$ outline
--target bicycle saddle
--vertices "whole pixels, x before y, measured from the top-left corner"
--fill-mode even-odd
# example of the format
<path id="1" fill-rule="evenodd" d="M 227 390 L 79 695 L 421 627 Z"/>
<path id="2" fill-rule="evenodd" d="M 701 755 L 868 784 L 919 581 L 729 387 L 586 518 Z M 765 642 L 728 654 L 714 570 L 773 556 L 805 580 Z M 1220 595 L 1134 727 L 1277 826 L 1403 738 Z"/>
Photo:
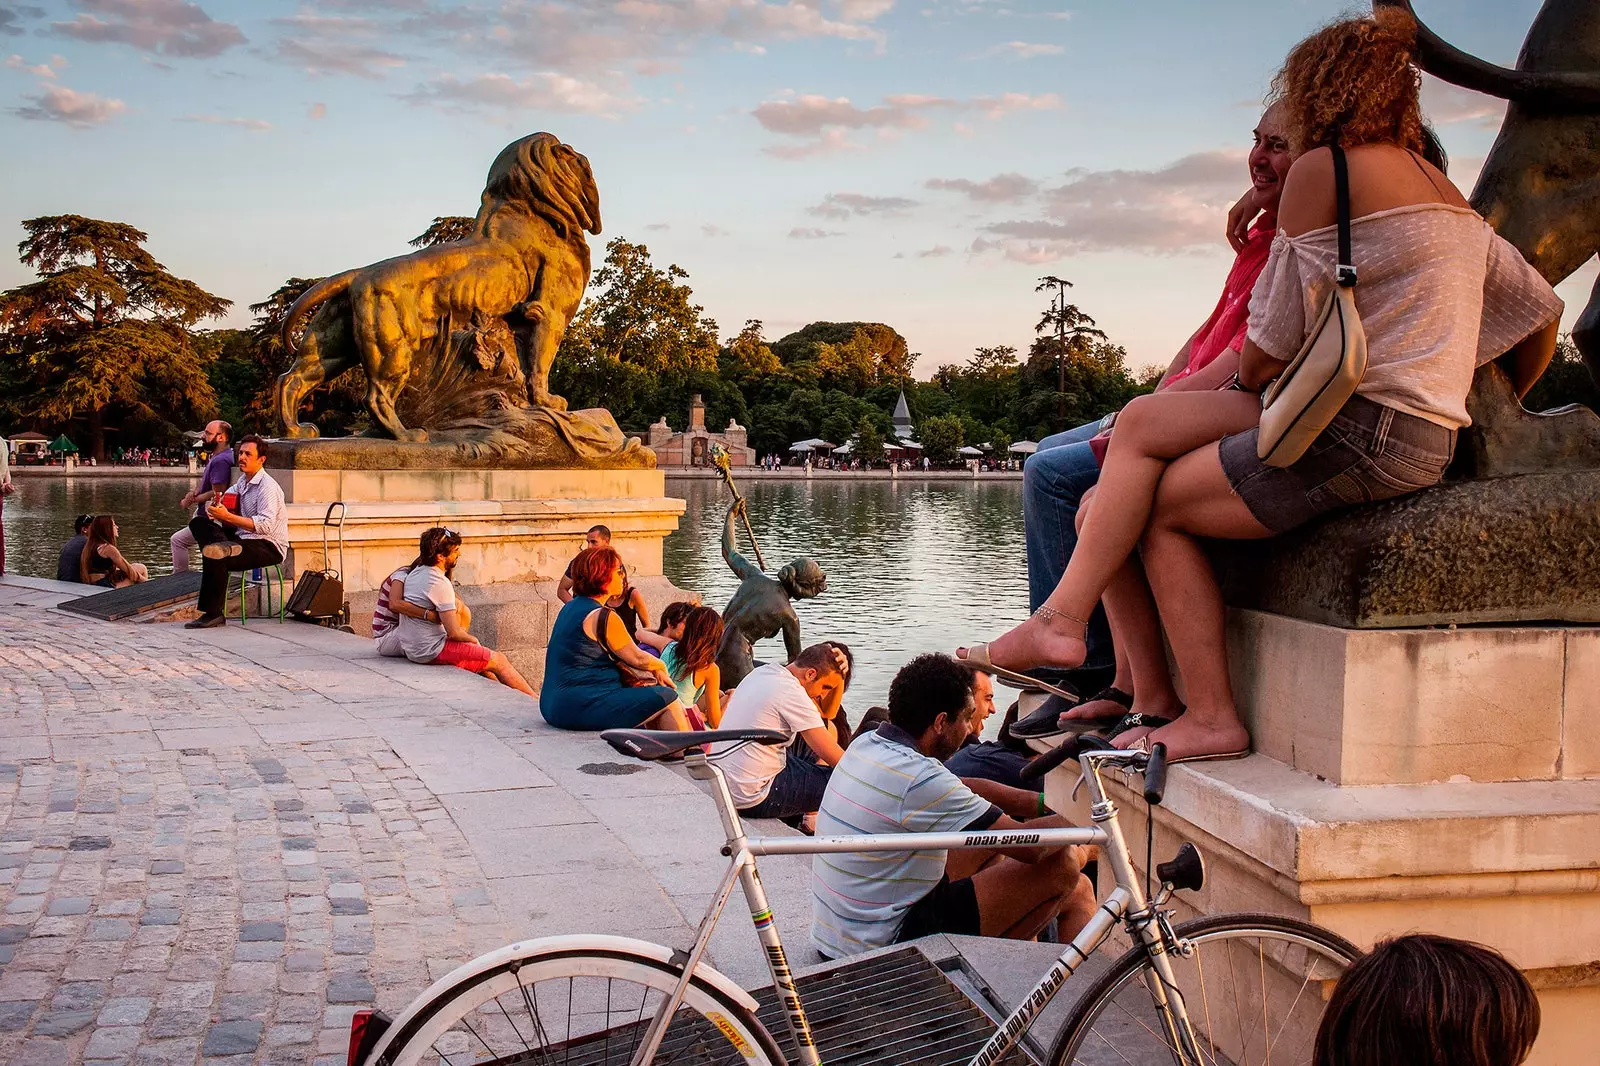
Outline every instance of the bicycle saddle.
<path id="1" fill-rule="evenodd" d="M 600 737 L 622 754 L 647 761 L 657 760 L 705 743 L 734 742 L 751 742 L 772 745 L 781 745 L 788 742 L 789 736 L 780 730 L 748 729 L 693 731 L 615 729 L 601 732 Z"/>

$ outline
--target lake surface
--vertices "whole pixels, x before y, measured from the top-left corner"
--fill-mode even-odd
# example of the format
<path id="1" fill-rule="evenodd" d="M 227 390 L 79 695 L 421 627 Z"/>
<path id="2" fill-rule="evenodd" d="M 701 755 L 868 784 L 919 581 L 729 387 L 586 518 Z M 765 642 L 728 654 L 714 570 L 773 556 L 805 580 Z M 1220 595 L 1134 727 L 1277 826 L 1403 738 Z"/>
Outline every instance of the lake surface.
<path id="1" fill-rule="evenodd" d="M 911 656 L 997 635 L 1026 616 L 1026 578 L 1021 520 L 1021 485 L 1019 481 L 930 483 L 831 479 L 812 481 L 751 481 L 742 486 L 770 574 L 796 555 L 814 555 L 828 574 L 828 589 L 821 597 L 798 604 L 803 643 L 836 638 L 851 646 L 858 668 L 846 703 L 855 718 L 870 704 L 885 702 L 891 677 Z M 53 578 L 59 550 L 77 513 L 107 513 L 117 516 L 123 553 L 159 574 L 171 571 L 167 537 L 186 519 L 177 504 L 191 486 L 187 478 L 22 478 L 4 508 L 8 570 Z M 665 572 L 679 587 L 701 593 L 706 603 L 721 610 L 738 584 L 721 559 L 719 545 L 729 496 L 720 481 L 668 478 L 668 493 L 688 501 L 680 529 L 665 542 Z M 758 658 L 782 660 L 780 640 L 758 646 Z M 740 551 L 754 559 L 741 528 Z"/>

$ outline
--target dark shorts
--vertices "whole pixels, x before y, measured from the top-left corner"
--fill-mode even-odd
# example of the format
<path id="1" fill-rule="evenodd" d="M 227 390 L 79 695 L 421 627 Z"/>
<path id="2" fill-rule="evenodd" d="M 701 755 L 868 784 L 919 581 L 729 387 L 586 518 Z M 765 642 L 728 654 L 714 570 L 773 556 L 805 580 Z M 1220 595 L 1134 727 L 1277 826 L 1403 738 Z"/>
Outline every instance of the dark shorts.
<path id="1" fill-rule="evenodd" d="M 818 811 L 831 774 L 831 768 L 819 764 L 810 757 L 797 756 L 793 750 L 787 753 L 784 767 L 771 783 L 767 794 L 757 805 L 739 811 L 744 818 L 790 818 Z M 804 743 L 796 739 L 793 745 L 810 754 Z"/>
<path id="2" fill-rule="evenodd" d="M 1400 497 L 1440 482 L 1454 452 L 1456 431 L 1355 395 L 1298 461 L 1286 468 L 1269 467 L 1257 457 L 1258 428 L 1225 437 L 1219 442 L 1221 465 L 1234 491 L 1242 498 L 1255 518 L 1275 534 L 1291 530 L 1322 514 L 1353 505 Z"/>
<path id="3" fill-rule="evenodd" d="M 934 888 L 914 904 L 906 913 L 894 942 L 905 942 L 940 933 L 975 936 L 981 935 L 981 923 L 975 887 L 971 877 L 952 882 L 946 875 Z"/>

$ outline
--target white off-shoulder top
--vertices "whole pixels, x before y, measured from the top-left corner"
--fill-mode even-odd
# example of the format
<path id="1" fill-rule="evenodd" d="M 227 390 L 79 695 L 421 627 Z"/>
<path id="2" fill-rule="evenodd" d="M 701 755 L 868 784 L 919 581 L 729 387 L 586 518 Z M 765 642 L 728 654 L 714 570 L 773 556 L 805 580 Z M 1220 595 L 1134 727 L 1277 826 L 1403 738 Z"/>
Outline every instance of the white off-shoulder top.
<path id="1" fill-rule="evenodd" d="M 1359 278 L 1354 297 L 1368 341 L 1368 369 L 1356 392 L 1375 402 L 1453 429 L 1470 424 L 1465 402 L 1476 367 L 1499 356 L 1561 315 L 1564 305 L 1544 279 L 1473 210 L 1444 204 L 1417 204 L 1376 212 L 1352 220 L 1352 255 Z M 1287 362 L 1301 348 L 1309 324 L 1336 282 L 1337 230 L 1331 225 L 1291 237 L 1279 232 L 1250 301 L 1248 337 L 1267 354 Z"/>

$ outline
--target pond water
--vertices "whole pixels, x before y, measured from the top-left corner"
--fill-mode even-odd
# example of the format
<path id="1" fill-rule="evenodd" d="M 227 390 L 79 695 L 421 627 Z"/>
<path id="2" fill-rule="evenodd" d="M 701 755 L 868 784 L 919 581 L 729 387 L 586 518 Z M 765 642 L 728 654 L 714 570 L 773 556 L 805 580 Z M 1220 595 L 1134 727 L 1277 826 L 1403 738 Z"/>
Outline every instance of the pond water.
<path id="1" fill-rule="evenodd" d="M 885 698 L 895 670 L 914 655 L 996 635 L 1026 615 L 1026 581 L 1022 535 L 1020 482 L 911 482 L 828 479 L 812 481 L 750 481 L 742 486 L 770 573 L 798 554 L 814 555 L 828 573 L 828 589 L 821 597 L 798 604 L 804 643 L 836 638 L 850 644 L 858 666 L 847 703 L 854 715 Z M 53 578 L 59 550 L 77 513 L 109 513 L 117 516 L 123 552 L 160 575 L 171 571 L 167 538 L 183 518 L 177 505 L 191 483 L 185 478 L 24 478 L 4 508 L 8 570 Z M 668 493 L 688 501 L 680 527 L 665 543 L 665 571 L 678 587 L 700 592 L 707 604 L 722 609 L 737 583 L 720 558 L 719 545 L 728 496 L 719 481 L 668 478 Z M 782 642 L 773 639 L 758 647 L 758 658 L 782 659 Z M 741 529 L 740 551 L 754 559 Z"/>

